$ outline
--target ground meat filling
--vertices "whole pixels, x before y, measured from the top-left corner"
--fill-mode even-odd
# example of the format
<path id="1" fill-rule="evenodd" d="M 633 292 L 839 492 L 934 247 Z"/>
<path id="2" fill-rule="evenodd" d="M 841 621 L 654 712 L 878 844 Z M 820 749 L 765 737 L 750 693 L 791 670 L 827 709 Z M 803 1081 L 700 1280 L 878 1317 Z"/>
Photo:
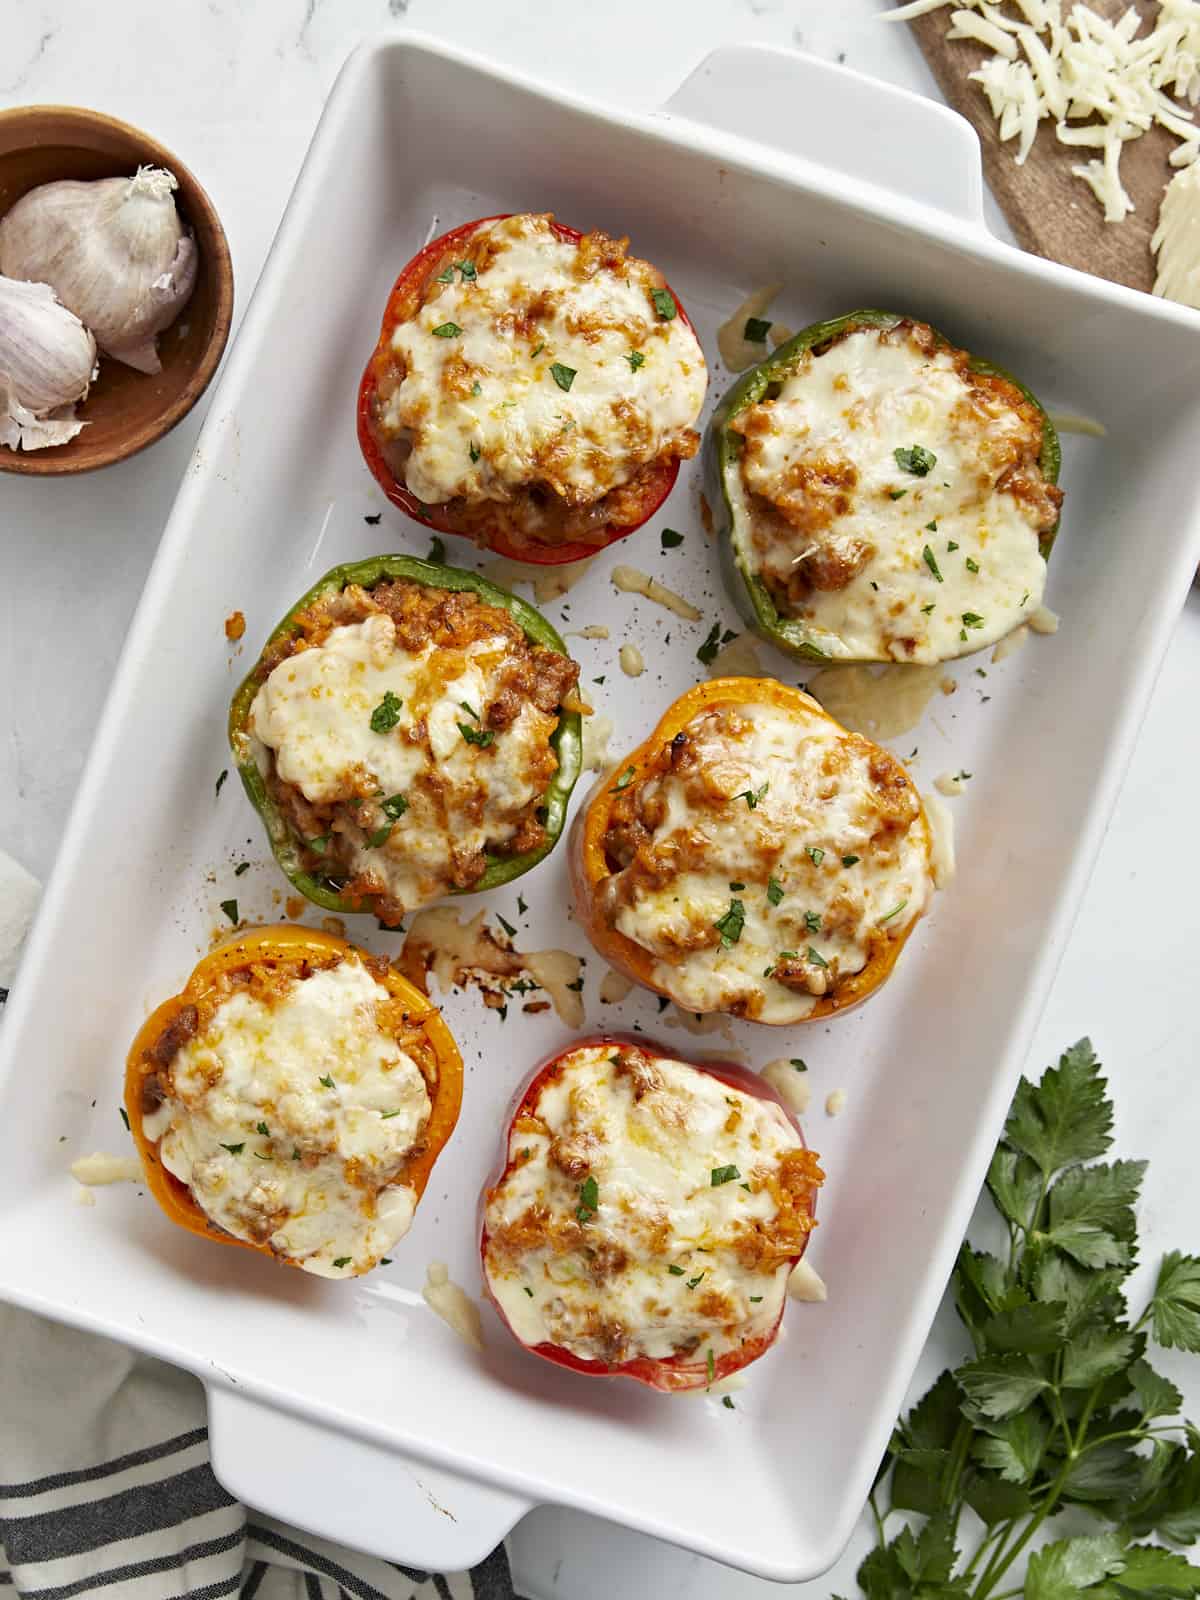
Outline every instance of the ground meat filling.
<path id="1" fill-rule="evenodd" d="M 446 679 L 480 641 L 501 641 L 504 659 L 489 677 L 489 694 L 477 731 L 482 743 L 471 749 L 474 782 L 466 789 L 450 780 L 435 758 L 424 718 L 402 731 L 404 738 L 425 758 L 406 793 L 404 814 L 394 819 L 382 808 L 379 778 L 363 764 L 341 775 L 339 798 L 313 801 L 279 774 L 275 750 L 261 745 L 265 786 L 300 847 L 303 870 L 337 888 L 347 899 L 366 901 L 383 921 L 398 923 L 405 912 L 454 890 L 471 890 L 485 873 L 490 855 L 519 855 L 542 848 L 546 841 L 543 801 L 559 767 L 550 739 L 558 726 L 561 706 L 578 681 L 579 665 L 558 651 L 532 644 L 508 612 L 468 592 L 454 592 L 403 580 L 389 580 L 367 590 L 353 584 L 293 617 L 295 631 L 276 640 L 265 652 L 257 673 L 262 683 L 289 657 L 323 645 L 334 630 L 385 614 L 395 627 L 395 653 L 418 657 L 432 649 L 429 671 Z M 423 858 L 418 892 L 395 893 L 384 868 L 364 864 L 365 845 L 392 824 L 384 845 L 389 862 L 403 862 L 406 836 L 441 836 L 445 858 L 434 868 Z M 534 797 L 515 805 L 489 793 L 485 782 L 502 740 L 523 716 L 523 728 L 533 721 L 539 737 L 523 764 L 522 775 Z M 468 837 L 457 836 L 456 821 L 465 818 L 473 827 Z"/>
<path id="2" fill-rule="evenodd" d="M 487 544 L 505 540 L 509 546 L 604 545 L 617 531 L 643 522 L 668 489 L 676 464 L 695 455 L 701 441 L 692 426 L 704 397 L 704 356 L 686 323 L 655 311 L 653 295 L 669 292 L 656 267 L 628 253 L 628 240 L 594 230 L 572 245 L 554 235 L 551 216 L 523 214 L 483 225 L 430 260 L 391 313 L 375 358 L 370 427 L 392 471 L 410 490 L 433 525 Z M 464 475 L 460 492 L 430 501 L 438 491 L 410 472 L 413 454 L 430 435 L 446 436 L 449 416 L 460 463 L 479 464 Z M 431 341 L 437 389 L 413 394 L 413 362 L 395 335 L 431 305 L 445 334 Z M 492 290 L 509 252 L 531 242 L 569 257 L 567 272 L 537 280 L 537 267 Z M 682 362 L 683 402 L 664 407 L 650 378 L 673 361 Z M 530 412 L 533 402 L 553 401 L 554 425 L 533 422 L 519 443 L 503 428 Z M 603 391 L 595 408 L 585 402 L 590 379 L 602 373 Z"/>
<path id="3" fill-rule="evenodd" d="M 925 484 L 909 477 L 892 489 L 862 482 L 859 462 L 834 447 L 797 448 L 781 472 L 767 461 L 777 429 L 780 385 L 773 385 L 762 400 L 730 419 L 729 428 L 741 438 L 740 477 L 752 528 L 752 548 L 758 573 L 783 616 L 809 618 L 814 597 L 844 589 L 869 570 L 878 551 L 868 534 L 848 532 L 845 521 L 869 499 L 879 497 L 879 516 L 897 513 L 894 504 Z M 1045 478 L 1041 464 L 1045 418 L 1039 407 L 1005 376 L 973 370 L 970 353 L 947 344 L 930 326 L 906 319 L 885 330 L 852 323 L 802 356 L 793 376 L 812 371 L 825 355 L 848 339 L 866 333 L 883 347 L 908 347 L 924 359 L 947 358 L 965 388 L 950 417 L 955 426 L 970 432 L 969 482 L 963 486 L 964 508 L 982 507 L 990 494 L 1001 493 L 1017 503 L 1029 528 L 1040 537 L 1050 534 L 1057 524 L 1064 492 Z M 918 565 L 927 530 L 937 532 L 937 523 L 912 522 Z"/>

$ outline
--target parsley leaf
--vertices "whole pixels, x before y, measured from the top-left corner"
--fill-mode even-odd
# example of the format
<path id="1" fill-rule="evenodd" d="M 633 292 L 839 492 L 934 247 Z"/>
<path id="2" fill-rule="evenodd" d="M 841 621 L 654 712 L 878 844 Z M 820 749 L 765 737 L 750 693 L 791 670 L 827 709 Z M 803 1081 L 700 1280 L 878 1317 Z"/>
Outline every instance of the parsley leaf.
<path id="1" fill-rule="evenodd" d="M 1003 1419 L 1023 1410 L 1049 1386 L 1049 1380 L 1041 1376 L 1026 1356 L 1011 1353 L 984 1357 L 957 1369 L 954 1377 L 962 1388 L 975 1415 L 997 1420 Z"/>
<path id="2" fill-rule="evenodd" d="M 686 1270 L 681 1266 L 671 1263 L 667 1269 L 670 1274 L 674 1276 L 683 1276 Z"/>
<path id="3" fill-rule="evenodd" d="M 235 899 L 230 899 L 220 902 L 220 908 L 231 923 L 236 926 L 239 921 L 239 914 L 238 901 Z"/>
<path id="4" fill-rule="evenodd" d="M 773 906 L 779 906 L 784 896 L 784 889 L 782 884 L 772 875 L 769 879 L 766 893 L 769 903 Z"/>
<path id="5" fill-rule="evenodd" d="M 737 1166 L 732 1164 L 711 1169 L 711 1175 L 710 1187 L 716 1187 L 728 1182 L 739 1179 L 741 1175 Z"/>
<path id="6" fill-rule="evenodd" d="M 1162 1346 L 1200 1353 L 1200 1258 L 1171 1251 L 1163 1258 L 1150 1307 L 1155 1338 Z"/>
<path id="7" fill-rule="evenodd" d="M 734 800 L 744 799 L 749 810 L 754 811 L 769 789 L 769 779 L 756 790 L 745 790 L 733 796 Z"/>
<path id="8" fill-rule="evenodd" d="M 394 729 L 399 720 L 402 703 L 392 690 L 387 690 L 379 704 L 372 711 L 370 719 L 370 727 L 373 732 L 384 734 Z"/>
<path id="9" fill-rule="evenodd" d="M 713 925 L 720 934 L 722 948 L 727 949 L 739 941 L 744 927 L 745 919 L 744 903 L 739 898 L 732 898 L 729 909 Z"/>
<path id="10" fill-rule="evenodd" d="M 661 545 L 664 550 L 679 547 L 684 541 L 684 536 L 675 530 L 665 527 L 661 532 L 660 537 Z"/>
<path id="11" fill-rule="evenodd" d="M 333 1259 L 332 1264 L 335 1269 L 339 1269 L 343 1268 L 349 1264 L 352 1258 L 348 1256 L 344 1256 Z"/>
<path id="12" fill-rule="evenodd" d="M 944 582 L 935 556 L 930 546 L 926 543 L 922 553 L 924 562 L 938 583 Z"/>
<path id="13" fill-rule="evenodd" d="M 577 373 L 577 369 L 573 369 L 555 361 L 550 368 L 551 374 L 557 386 L 565 392 L 570 390 Z"/>
<path id="14" fill-rule="evenodd" d="M 580 1186 L 578 1203 L 576 1209 L 576 1217 L 581 1224 L 587 1224 L 597 1216 L 599 1199 L 598 1185 L 594 1176 L 589 1175 Z"/>
<path id="15" fill-rule="evenodd" d="M 385 816 L 394 821 L 397 820 L 407 812 L 409 805 L 407 797 L 401 794 L 397 794 L 384 799 L 381 803 L 381 808 Z"/>
<path id="16" fill-rule="evenodd" d="M 225 1149 L 231 1154 L 236 1155 L 242 1153 L 245 1147 L 244 1142 L 232 1143 L 219 1142 L 221 1148 Z"/>
<path id="17" fill-rule="evenodd" d="M 1031 1556 L 1025 1582 L 1025 1600 L 1075 1600 L 1084 1589 L 1123 1569 L 1124 1551 L 1120 1540 L 1111 1533 L 1097 1536 L 1080 1536 L 1048 1545 Z"/>
<path id="18" fill-rule="evenodd" d="M 721 624 L 718 622 L 713 624 L 705 640 L 696 652 L 696 658 L 706 665 L 711 665 L 718 653 L 721 645 Z"/>
<path id="19" fill-rule="evenodd" d="M 440 325 L 432 330 L 433 336 L 441 338 L 453 338 L 461 335 L 463 329 L 451 320 Z"/>
<path id="20" fill-rule="evenodd" d="M 624 357 L 630 365 L 633 371 L 637 371 L 645 362 L 645 357 L 640 351 L 632 350 Z"/>
<path id="21" fill-rule="evenodd" d="M 764 343 L 772 325 L 771 321 L 754 318 L 748 318 L 744 324 L 743 336 L 746 341 L 754 343 Z"/>
<path id="22" fill-rule="evenodd" d="M 219 796 L 222 788 L 228 777 L 228 769 L 223 769 L 219 774 L 215 782 L 214 791 L 215 796 Z"/>
<path id="23" fill-rule="evenodd" d="M 491 730 L 477 730 L 464 723 L 458 723 L 458 728 L 463 738 L 468 744 L 482 748 L 486 748 L 492 745 L 495 739 L 495 733 Z"/>
<path id="24" fill-rule="evenodd" d="M 1066 1166 L 1077 1164 L 1103 1154 L 1111 1144 L 1112 1108 L 1106 1097 L 1106 1083 L 1098 1074 L 1098 1065 L 1089 1040 L 1084 1039 L 1062 1055 L 1057 1068 L 1048 1068 L 1037 1087 L 1021 1078 L 1003 1134 L 1007 1143 L 1026 1153 L 1047 1176 Z"/>
<path id="25" fill-rule="evenodd" d="M 667 321 L 674 320 L 677 314 L 677 306 L 674 298 L 670 290 L 664 287 L 655 289 L 651 293 L 651 299 L 658 316 L 661 320 Z"/>
<path id="26" fill-rule="evenodd" d="M 898 466 L 904 471 L 920 477 L 926 476 L 936 464 L 937 457 L 923 446 L 916 444 L 910 447 L 894 449 L 893 454 Z"/>

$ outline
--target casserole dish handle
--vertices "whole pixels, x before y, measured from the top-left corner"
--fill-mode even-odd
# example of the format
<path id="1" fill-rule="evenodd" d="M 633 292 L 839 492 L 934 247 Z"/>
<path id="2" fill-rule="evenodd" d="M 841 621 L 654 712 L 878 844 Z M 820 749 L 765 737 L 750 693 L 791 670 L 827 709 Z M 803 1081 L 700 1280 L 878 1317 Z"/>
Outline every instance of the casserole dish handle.
<path id="1" fill-rule="evenodd" d="M 519 1496 L 404 1456 L 381 1446 L 214 1384 L 207 1387 L 212 1471 L 230 1494 L 255 1509 L 347 1547 L 425 1571 L 458 1572 L 481 1562 L 533 1505 Z"/>
<path id="2" fill-rule="evenodd" d="M 756 44 L 722 46 L 706 56 L 664 105 L 660 113 L 764 146 L 842 178 L 848 199 L 859 189 L 884 190 L 894 203 L 897 198 L 932 209 L 959 227 L 985 232 L 982 167 L 978 136 L 965 118 L 934 100 L 798 51 Z"/>

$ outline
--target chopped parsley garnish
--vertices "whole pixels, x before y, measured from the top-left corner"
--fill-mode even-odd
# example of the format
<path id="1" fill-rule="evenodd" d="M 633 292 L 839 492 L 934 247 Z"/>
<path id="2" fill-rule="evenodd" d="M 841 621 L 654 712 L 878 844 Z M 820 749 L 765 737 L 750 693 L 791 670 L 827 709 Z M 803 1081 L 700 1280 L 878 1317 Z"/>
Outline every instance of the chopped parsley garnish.
<path id="1" fill-rule="evenodd" d="M 720 934 L 722 948 L 727 949 L 739 941 L 744 927 L 745 919 L 744 904 L 739 898 L 732 898 L 728 911 L 712 925 Z"/>
<path id="2" fill-rule="evenodd" d="M 551 365 L 550 371 L 553 378 L 558 387 L 565 392 L 571 389 L 577 370 L 556 362 Z"/>
<path id="3" fill-rule="evenodd" d="M 477 272 L 475 264 L 468 260 L 457 262 L 456 265 L 461 275 L 464 280 L 475 280 L 477 276 Z"/>
<path id="4" fill-rule="evenodd" d="M 525 1292 L 528 1297 L 533 1298 L 534 1294 L 533 1290 L 527 1286 L 523 1286 Z"/>
<path id="5" fill-rule="evenodd" d="M 766 320 L 755 318 L 748 318 L 745 323 L 743 333 L 744 340 L 754 343 L 764 343 L 772 325 L 770 320 Z"/>
<path id="6" fill-rule="evenodd" d="M 825 958 L 810 945 L 807 950 L 807 956 L 809 961 L 813 964 L 823 969 L 827 969 L 829 965 Z"/>
<path id="7" fill-rule="evenodd" d="M 332 836 L 331 832 L 326 832 L 325 834 L 314 837 L 306 842 L 308 847 L 314 853 L 319 855 L 324 854 L 330 842 Z"/>
<path id="8" fill-rule="evenodd" d="M 889 921 L 901 913 L 909 901 L 905 898 L 894 907 L 887 913 L 879 918 L 877 925 L 881 925 Z"/>
<path id="9" fill-rule="evenodd" d="M 240 876 L 249 870 L 251 864 L 247 861 L 242 861 L 235 869 L 234 876 Z"/>
<path id="10" fill-rule="evenodd" d="M 497 919 L 504 931 L 511 937 L 515 937 L 517 933 L 516 927 L 507 921 L 507 919 L 501 914 L 497 913 Z"/>
<path id="11" fill-rule="evenodd" d="M 705 640 L 696 652 L 696 658 L 704 664 L 709 666 L 714 661 L 720 648 L 721 640 L 721 626 L 719 622 L 713 624 Z"/>
<path id="12" fill-rule="evenodd" d="M 615 788 L 618 791 L 624 790 L 633 780 L 635 774 L 633 768 L 629 766 L 620 776 L 616 781 Z"/>
<path id="13" fill-rule="evenodd" d="M 298 1148 L 294 1146 L 291 1157 L 291 1160 L 296 1161 L 301 1161 L 301 1154 Z"/>
<path id="14" fill-rule="evenodd" d="M 820 847 L 808 846 L 805 852 L 815 866 L 819 866 L 824 859 L 825 851 Z"/>
<path id="15" fill-rule="evenodd" d="M 695 1277 L 687 1281 L 687 1288 L 690 1290 L 694 1289 L 702 1280 L 706 1274 L 706 1270 L 700 1273 Z"/>
<path id="16" fill-rule="evenodd" d="M 981 616 L 972 612 L 962 613 L 962 621 L 965 626 L 971 628 L 983 628 L 985 619 Z"/>
<path id="17" fill-rule="evenodd" d="M 926 531 L 937 532 L 938 525 L 936 519 L 934 519 L 925 525 Z M 952 548 L 956 548 L 954 545 Z"/>
<path id="18" fill-rule="evenodd" d="M 778 906 L 784 896 L 784 889 L 782 884 L 772 875 L 769 879 L 766 893 L 769 903 L 773 906 Z"/>
<path id="19" fill-rule="evenodd" d="M 930 546 L 926 544 L 922 552 L 925 563 L 938 583 L 942 583 L 944 580 L 939 568 L 936 558 Z"/>
<path id="20" fill-rule="evenodd" d="M 373 526 L 377 526 L 382 520 L 382 513 L 375 513 L 373 514 L 365 514 L 363 519 L 366 524 Z"/>
<path id="21" fill-rule="evenodd" d="M 226 1143 L 220 1142 L 220 1147 L 227 1150 L 230 1154 L 237 1155 L 243 1152 L 245 1147 L 244 1142 L 232 1143 Z"/>
<path id="22" fill-rule="evenodd" d="M 685 1268 L 673 1263 L 668 1265 L 667 1269 L 670 1274 L 676 1276 L 684 1276 Z"/>
<path id="23" fill-rule="evenodd" d="M 381 808 L 385 816 L 394 821 L 398 819 L 405 814 L 409 807 L 408 799 L 402 794 L 397 794 L 384 799 L 381 803 Z"/>
<path id="24" fill-rule="evenodd" d="M 754 811 L 769 789 L 769 779 L 759 789 L 743 791 L 733 796 L 734 800 L 744 799 L 749 810 Z"/>
<path id="25" fill-rule="evenodd" d="M 371 712 L 370 723 L 371 730 L 383 735 L 395 728 L 399 720 L 402 702 L 391 690 L 386 690 L 381 702 Z"/>
<path id="26" fill-rule="evenodd" d="M 898 466 L 904 471 L 920 477 L 926 476 L 936 464 L 937 457 L 922 445 L 916 444 L 910 447 L 895 449 L 893 453 Z"/>
<path id="27" fill-rule="evenodd" d="M 751 1303 L 759 1303 L 763 1300 L 763 1296 L 759 1295 L 757 1296 L 752 1296 L 748 1297 Z"/>
<path id="28" fill-rule="evenodd" d="M 967 570 L 974 574 L 978 574 L 980 570 L 979 564 L 972 557 L 967 557 L 965 563 Z"/>
<path id="29" fill-rule="evenodd" d="M 633 371 L 637 371 L 644 364 L 645 360 L 644 354 L 637 350 L 633 350 L 624 357 L 629 363 Z"/>
<path id="30" fill-rule="evenodd" d="M 451 338 L 460 336 L 463 331 L 461 327 L 452 321 L 448 321 L 432 330 L 433 336 L 443 338 Z"/>
<path id="31" fill-rule="evenodd" d="M 453 280 L 453 274 L 454 270 L 452 265 L 447 265 L 436 277 L 436 281 L 444 283 L 451 283 Z"/>
<path id="32" fill-rule="evenodd" d="M 947 544 L 947 552 L 952 553 L 959 549 L 959 543 L 950 539 Z"/>
<path id="33" fill-rule="evenodd" d="M 716 1187 L 728 1182 L 739 1179 L 741 1175 L 736 1165 L 731 1164 L 711 1169 L 710 1187 Z"/>
<path id="34" fill-rule="evenodd" d="M 894 489 L 889 491 L 889 496 L 894 502 L 906 496 L 909 491 L 904 487 L 899 489 Z"/>
<path id="35" fill-rule="evenodd" d="M 444 562 L 446 553 L 444 541 L 439 537 L 435 536 L 431 542 L 430 548 L 425 558 L 429 562 L 437 564 Z"/>
<path id="36" fill-rule="evenodd" d="M 460 701 L 459 705 L 472 719 L 477 725 L 480 721 L 480 716 L 471 706 L 467 701 Z"/>
<path id="37" fill-rule="evenodd" d="M 341 1256 L 343 1257 L 334 1258 L 332 1264 L 335 1269 L 341 1269 L 348 1265 L 352 1258 L 348 1256 Z"/>
<path id="38" fill-rule="evenodd" d="M 401 1114 L 402 1107 L 387 1111 L 381 1113 L 381 1120 L 385 1120 L 393 1118 Z"/>
<path id="39" fill-rule="evenodd" d="M 684 535 L 670 528 L 663 528 L 660 536 L 662 548 L 667 549 L 676 548 L 684 542 Z"/>
<path id="40" fill-rule="evenodd" d="M 715 1376 L 715 1359 L 713 1350 L 710 1346 L 707 1351 L 706 1360 L 706 1367 L 708 1383 L 711 1386 Z"/>
<path id="41" fill-rule="evenodd" d="M 126 1109 L 122 1106 L 118 1107 L 120 1115 L 124 1124 L 126 1131 L 131 1132 L 129 1118 Z"/>
<path id="42" fill-rule="evenodd" d="M 473 397 L 479 397 L 482 392 L 480 381 L 475 380 L 472 386 L 471 393 Z"/>
<path id="43" fill-rule="evenodd" d="M 732 1410 L 736 1409 L 735 1404 L 730 1395 L 724 1395 L 722 1398 L 722 1403 L 725 1408 Z"/>
<path id="44" fill-rule="evenodd" d="M 527 904 L 524 900 L 522 895 L 518 894 L 517 901 L 518 913 L 521 915 L 525 915 L 528 909 Z"/>
<path id="45" fill-rule="evenodd" d="M 935 602 L 931 602 L 920 608 L 922 614 L 931 615 L 935 608 Z"/>
<path id="46" fill-rule="evenodd" d="M 266 1123 L 261 1121 L 256 1124 L 256 1131 L 261 1135 L 265 1137 L 269 1137 L 269 1129 Z"/>
<path id="47" fill-rule="evenodd" d="M 584 979 L 582 975 L 575 980 L 566 984 L 566 988 L 570 991 L 578 993 L 582 993 L 584 988 Z"/>
<path id="48" fill-rule="evenodd" d="M 581 1224 L 586 1224 L 594 1219 L 597 1214 L 599 1194 L 597 1180 L 590 1174 L 579 1188 L 579 1202 L 576 1209 L 576 1217 Z"/>
<path id="49" fill-rule="evenodd" d="M 677 312 L 677 307 L 673 296 L 667 288 L 659 288 L 652 291 L 651 298 L 656 311 L 660 319 L 667 321 L 675 319 Z"/>
<path id="50" fill-rule="evenodd" d="M 809 1071 L 806 1062 L 801 1058 L 789 1058 L 789 1064 L 797 1071 L 803 1073 Z"/>
<path id="51" fill-rule="evenodd" d="M 531 351 L 531 359 L 535 358 L 544 350 L 545 346 L 544 341 L 539 341 L 538 345 Z"/>
<path id="52" fill-rule="evenodd" d="M 856 855 L 845 855 L 841 857 L 842 866 L 848 868 L 858 863 L 861 858 Z"/>
<path id="53" fill-rule="evenodd" d="M 464 740 L 469 744 L 482 748 L 486 748 L 492 745 L 495 739 L 495 733 L 490 730 L 475 730 L 465 723 L 459 723 L 458 728 Z"/>
<path id="54" fill-rule="evenodd" d="M 731 881 L 729 884 L 729 889 L 734 893 L 742 892 L 745 888 L 745 884 L 739 881 Z"/>
<path id="55" fill-rule="evenodd" d="M 476 463 L 480 460 L 481 453 L 476 444 L 472 442 L 469 447 L 469 457 L 472 464 Z"/>
<path id="56" fill-rule="evenodd" d="M 818 913 L 811 911 L 806 911 L 805 916 L 805 929 L 811 933 L 819 933 L 821 930 L 821 918 Z"/>
<path id="57" fill-rule="evenodd" d="M 334 1088 L 334 1082 L 331 1076 L 327 1074 L 320 1077 L 318 1081 L 321 1085 L 330 1089 Z"/>
<path id="58" fill-rule="evenodd" d="M 370 834 L 367 839 L 367 847 L 374 849 L 382 847 L 390 838 L 394 824 L 386 821 L 381 827 Z"/>
<path id="59" fill-rule="evenodd" d="M 215 782 L 214 794 L 218 797 L 224 784 L 228 777 L 228 769 L 223 769 Z"/>
<path id="60" fill-rule="evenodd" d="M 231 924 L 236 925 L 239 920 L 239 914 L 238 903 L 236 899 L 229 899 L 220 902 L 220 908 L 229 920 Z"/>

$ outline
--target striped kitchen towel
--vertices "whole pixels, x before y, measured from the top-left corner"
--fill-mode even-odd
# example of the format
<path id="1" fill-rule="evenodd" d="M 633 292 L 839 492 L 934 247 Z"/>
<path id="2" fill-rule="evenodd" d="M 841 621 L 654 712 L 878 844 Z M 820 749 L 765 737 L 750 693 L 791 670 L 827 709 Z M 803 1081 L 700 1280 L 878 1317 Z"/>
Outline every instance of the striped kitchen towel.
<path id="1" fill-rule="evenodd" d="M 443 1575 L 412 1571 L 308 1536 L 236 1502 L 216 1481 L 209 1463 L 203 1389 L 192 1376 L 119 1345 L 0 1305 L 0 1600 L 76 1600 L 215 1600 L 226 1595 L 258 1600 L 515 1600 L 503 1547 L 470 1573 Z"/>

